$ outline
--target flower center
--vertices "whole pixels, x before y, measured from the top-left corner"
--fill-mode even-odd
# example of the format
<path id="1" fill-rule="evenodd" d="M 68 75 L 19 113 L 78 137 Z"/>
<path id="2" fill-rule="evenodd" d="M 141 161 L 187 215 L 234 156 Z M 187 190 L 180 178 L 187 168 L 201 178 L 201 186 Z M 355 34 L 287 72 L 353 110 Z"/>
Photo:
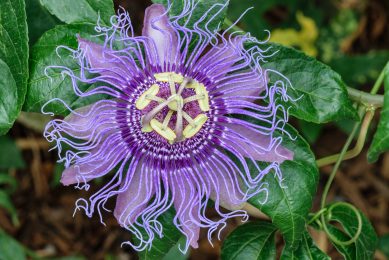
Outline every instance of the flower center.
<path id="1" fill-rule="evenodd" d="M 154 131 L 167 140 L 171 144 L 182 141 L 193 136 L 199 132 L 208 119 L 204 112 L 209 111 L 209 98 L 208 93 L 204 85 L 193 79 L 185 78 L 180 74 L 172 72 L 153 74 L 157 82 L 140 95 L 135 104 L 137 109 L 141 110 L 144 114 L 141 121 L 143 132 L 150 132 Z M 194 107 L 193 103 L 196 103 Z"/>

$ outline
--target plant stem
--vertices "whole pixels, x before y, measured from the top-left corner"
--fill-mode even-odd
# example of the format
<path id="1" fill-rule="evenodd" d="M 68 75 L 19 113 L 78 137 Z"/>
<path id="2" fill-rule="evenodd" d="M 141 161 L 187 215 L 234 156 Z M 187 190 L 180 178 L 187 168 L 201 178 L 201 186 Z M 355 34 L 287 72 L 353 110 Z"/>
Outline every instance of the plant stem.
<path id="1" fill-rule="evenodd" d="M 374 109 L 370 110 L 368 110 L 364 118 L 359 135 L 357 141 L 357 142 L 354 148 L 346 152 L 343 157 L 343 160 L 347 160 L 355 157 L 360 154 L 364 146 L 368 129 L 372 120 L 374 116 Z M 318 167 L 322 167 L 336 162 L 341 155 L 342 154 L 337 154 L 322 158 L 316 161 Z"/>
<path id="2" fill-rule="evenodd" d="M 373 87 L 370 93 L 374 95 L 378 92 L 379 89 L 382 84 L 384 78 L 385 72 L 387 67 L 389 67 L 389 61 L 384 67 L 381 72 L 374 85 L 373 86 Z"/>
<path id="3" fill-rule="evenodd" d="M 383 106 L 384 99 L 383 95 L 378 95 L 376 94 L 382 84 L 387 67 L 389 67 L 389 61 L 384 67 L 381 72 L 379 76 L 374 84 L 370 93 L 371 94 L 351 88 L 347 88 L 349 95 L 351 99 L 366 107 L 367 107 L 368 111 L 363 123 L 357 142 L 356 146 L 351 150 L 347 152 L 333 155 L 317 160 L 318 168 L 336 162 L 342 154 L 342 159 L 345 160 L 353 158 L 359 154 L 363 148 L 365 141 L 368 128 L 372 119 L 374 115 L 374 109 Z"/>
<path id="4" fill-rule="evenodd" d="M 322 197 L 321 202 L 321 208 L 324 208 L 326 203 L 326 199 L 330 188 L 334 178 L 343 159 L 353 139 L 356 134 L 361 123 L 357 122 L 354 126 L 350 135 L 349 136 L 338 157 L 335 165 L 333 168 L 329 178 L 325 186 Z M 358 110 L 360 115 L 365 112 L 364 107 L 362 107 Z"/>
<path id="5" fill-rule="evenodd" d="M 372 105 L 377 108 L 383 106 L 384 98 L 384 96 L 383 95 L 373 94 L 375 95 L 365 92 L 349 87 L 347 87 L 347 90 L 349 95 L 352 100 L 360 104 L 368 105 Z"/>

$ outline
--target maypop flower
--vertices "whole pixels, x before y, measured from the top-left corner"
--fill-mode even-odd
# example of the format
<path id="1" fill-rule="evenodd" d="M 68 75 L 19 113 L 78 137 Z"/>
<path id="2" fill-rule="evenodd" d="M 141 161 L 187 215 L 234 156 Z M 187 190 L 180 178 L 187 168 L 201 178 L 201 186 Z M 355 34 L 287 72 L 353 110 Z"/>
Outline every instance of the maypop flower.
<path id="1" fill-rule="evenodd" d="M 128 241 L 136 250 L 142 250 L 151 245 L 155 234 L 162 235 L 162 227 L 157 218 L 174 205 L 176 213 L 173 224 L 188 238 L 184 251 L 190 246 L 197 248 L 200 228 L 208 228 L 208 239 L 219 226 L 224 227 L 227 219 L 238 216 L 248 218 L 241 206 L 251 197 L 261 192 L 267 193 L 267 187 L 262 178 L 272 170 L 281 179 L 279 164 L 285 160 L 292 159 L 293 153 L 280 145 L 282 138 L 274 136 L 276 131 L 281 131 L 287 119 L 287 110 L 276 102 L 277 98 L 287 100 L 286 87 L 279 81 L 273 84 L 268 83 L 268 70 L 261 69 L 260 63 L 264 61 L 264 52 L 258 46 L 262 44 L 248 34 L 242 35 L 227 34 L 228 30 L 222 33 L 197 26 L 211 15 L 222 11 L 227 6 L 216 4 L 191 27 L 186 24 L 192 14 L 195 4 L 186 0 L 182 13 L 169 19 L 167 10 L 161 4 L 154 4 L 146 9 L 142 36 L 135 36 L 128 14 L 122 13 L 112 18 L 112 28 L 97 26 L 96 30 L 105 40 L 103 45 L 78 37 L 78 50 L 71 50 L 80 67 L 79 74 L 65 67 L 54 67 L 71 78 L 74 91 L 80 97 L 104 94 L 107 98 L 73 111 L 64 120 L 54 119 L 46 127 L 45 136 L 49 141 L 54 142 L 60 159 L 66 166 L 61 181 L 64 185 L 77 184 L 78 188 L 88 189 L 90 180 L 103 176 L 106 181 L 101 189 L 88 199 L 78 199 L 76 209 L 84 209 L 89 218 L 97 211 L 100 217 L 108 199 L 116 197 L 114 215 L 121 226 L 133 233 L 137 238 L 138 243 Z M 220 216 L 220 220 L 209 219 L 204 212 L 210 199 L 214 202 L 213 207 Z M 94 87 L 82 92 L 79 84 L 90 84 Z M 245 43 L 254 43 L 251 48 L 244 49 Z M 231 212 L 222 211 L 221 207 L 228 208 Z M 257 162 L 269 162 L 260 166 Z"/>

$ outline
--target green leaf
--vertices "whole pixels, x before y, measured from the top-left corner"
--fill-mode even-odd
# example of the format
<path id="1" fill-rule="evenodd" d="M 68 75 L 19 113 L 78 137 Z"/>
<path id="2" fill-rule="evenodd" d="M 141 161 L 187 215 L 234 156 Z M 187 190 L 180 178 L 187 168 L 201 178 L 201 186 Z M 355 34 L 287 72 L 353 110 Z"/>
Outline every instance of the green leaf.
<path id="1" fill-rule="evenodd" d="M 19 149 L 13 140 L 7 136 L 1 136 L 0 139 L 0 169 L 4 169 L 15 168 L 15 169 L 24 168 L 25 164 L 23 158 Z"/>
<path id="2" fill-rule="evenodd" d="M 223 244 L 221 254 L 221 260 L 237 260 L 241 259 L 250 260 L 275 259 L 276 254 L 275 241 L 275 237 L 276 227 L 271 223 L 263 221 L 257 221 L 253 222 L 249 222 L 237 227 L 226 239 Z"/>
<path id="3" fill-rule="evenodd" d="M 341 75 L 345 82 L 350 86 L 356 86 L 368 83 L 373 83 L 375 79 L 379 76 L 380 72 L 385 65 L 389 59 L 389 51 L 385 50 L 383 51 L 373 51 L 366 54 L 342 56 L 333 60 L 329 63 L 330 67 Z M 367 63 L 370 66 L 366 66 Z"/>
<path id="4" fill-rule="evenodd" d="M 11 260 L 9 259 L 21 260 L 26 259 L 26 257 L 24 249 L 19 243 L 19 242 L 15 240 L 2 231 L 0 229 L 0 260 Z"/>
<path id="5" fill-rule="evenodd" d="M 5 191 L 1 190 L 0 191 L 0 208 L 2 208 L 6 210 L 11 216 L 12 221 L 14 225 L 18 225 L 19 223 L 16 209 L 13 204 L 10 197 L 9 196 Z"/>
<path id="6" fill-rule="evenodd" d="M 341 245 L 333 243 L 334 246 L 341 255 L 347 260 L 355 260 L 355 244 L 347 245 L 349 246 L 343 245 Z M 328 226 L 328 228 L 333 235 L 339 239 L 343 241 L 345 241 L 349 239 L 350 238 L 341 231 L 334 227 L 330 226 Z"/>
<path id="7" fill-rule="evenodd" d="M 293 87 L 288 86 L 288 94 L 297 101 L 288 102 L 287 105 L 291 107 L 289 111 L 291 115 L 303 120 L 315 123 L 322 123 L 349 118 L 358 120 L 358 115 L 349 98 L 347 93 L 346 86 L 339 75 L 328 66 L 292 48 L 286 47 L 276 44 L 270 44 L 264 46 L 271 46 L 270 52 L 276 52 L 273 56 L 267 58 L 268 62 L 263 64 L 263 68 L 276 70 L 288 78 Z M 273 82 L 280 79 L 279 75 L 270 72 L 270 80 Z"/>
<path id="8" fill-rule="evenodd" d="M 49 66 L 62 66 L 70 69 L 76 74 L 80 71 L 80 67 L 76 60 L 74 60 L 69 51 L 61 48 L 56 52 L 58 46 L 66 46 L 70 48 L 77 49 L 78 45 L 76 35 L 79 34 L 84 38 L 91 39 L 91 35 L 95 33 L 93 25 L 81 24 L 73 24 L 71 25 L 61 25 L 57 26 L 53 29 L 48 31 L 43 35 L 32 49 L 31 73 L 29 83 L 29 87 L 24 108 L 26 111 L 35 112 L 40 112 L 43 105 L 54 98 L 60 98 L 68 104 L 75 102 L 80 98 L 74 92 L 70 78 L 67 75 L 65 78 L 61 75 L 62 69 L 47 69 L 47 76 L 44 70 Z M 46 107 L 46 111 L 50 111 L 56 114 L 66 115 L 68 112 L 61 102 L 53 102 Z M 84 84 L 79 84 L 79 87 L 84 90 L 90 86 Z M 95 37 L 93 41 L 98 43 L 99 38 Z"/>
<path id="9" fill-rule="evenodd" d="M 273 224 L 280 230 L 287 244 L 293 249 L 297 248 L 305 231 L 305 224 L 307 216 L 310 211 L 318 182 L 318 170 L 316 165 L 315 158 L 307 143 L 298 133 L 295 129 L 288 125 L 284 129 L 297 139 L 293 140 L 284 135 L 282 145 L 295 153 L 293 161 L 285 161 L 280 166 L 283 179 L 280 184 L 278 177 L 273 174 L 269 174 L 265 176 L 264 181 L 268 183 L 268 196 L 267 201 L 263 203 L 267 195 L 262 193 L 250 199 L 249 202 L 258 208 L 272 219 Z"/>
<path id="10" fill-rule="evenodd" d="M 184 245 L 186 242 L 186 237 L 184 236 L 182 236 L 175 246 L 170 249 L 167 253 L 162 259 L 163 260 L 184 260 L 188 259 L 190 252 L 190 247 L 188 250 L 184 255 L 180 250 L 180 245 Z"/>
<path id="11" fill-rule="evenodd" d="M 0 61 L 0 93 L 0 135 L 5 134 L 12 125 L 17 116 L 20 111 L 25 98 L 27 88 L 28 68 L 28 42 L 26 17 L 24 0 L 2 0 L 0 3 Z"/>
<path id="12" fill-rule="evenodd" d="M 322 125 L 309 122 L 301 120 L 299 120 L 299 126 L 301 133 L 306 139 L 310 144 L 314 144 L 317 140 L 321 133 L 323 128 Z"/>
<path id="13" fill-rule="evenodd" d="M 389 234 L 387 234 L 379 238 L 379 241 L 378 248 L 385 256 L 389 258 Z"/>
<path id="14" fill-rule="evenodd" d="M 317 246 L 312 239 L 307 231 L 303 233 L 302 240 L 302 241 L 300 245 L 296 250 L 292 251 L 289 247 L 285 247 L 283 251 L 282 250 L 281 260 L 285 259 L 286 260 L 327 260 L 332 259 L 317 247 Z"/>
<path id="15" fill-rule="evenodd" d="M 369 162 L 373 162 L 377 161 L 379 155 L 383 152 L 389 150 L 389 63 L 385 66 L 384 79 L 384 86 L 385 90 L 384 97 L 384 104 L 381 113 L 380 119 L 376 133 L 374 135 L 372 143 L 369 149 L 367 157 Z"/>
<path id="16" fill-rule="evenodd" d="M 42 5 L 46 7 L 48 11 L 57 17 L 62 21 L 69 24 L 72 23 L 81 23 L 85 22 L 88 23 L 96 24 L 99 16 L 103 24 L 110 25 L 110 18 L 115 14 L 112 0 L 60 0 L 62 1 L 54 0 L 40 0 Z"/>
<path id="17" fill-rule="evenodd" d="M 340 245 L 333 243 L 342 255 L 347 259 L 373 259 L 374 254 L 377 244 L 378 239 L 374 229 L 368 219 L 360 212 L 362 220 L 362 229 L 361 233 L 356 242 L 348 246 Z M 327 224 L 327 226 L 331 227 L 330 232 L 341 241 L 347 241 L 351 239 L 356 233 L 358 228 L 358 224 L 357 217 L 354 211 L 348 207 L 342 204 L 339 204 L 331 210 L 330 215 L 331 217 L 331 221 L 335 221 L 341 224 L 344 230 L 344 232 L 334 226 Z"/>
<path id="18" fill-rule="evenodd" d="M 50 185 L 52 187 L 57 187 L 60 183 L 60 179 L 61 181 L 62 174 L 65 169 L 65 167 L 64 163 L 56 163 L 54 170 L 52 179 Z"/>
<path id="19" fill-rule="evenodd" d="M 15 178 L 11 176 L 7 173 L 0 173 L 0 188 L 9 193 L 11 193 L 15 192 L 18 185 L 18 184 Z M 4 186 L 8 187 L 5 189 L 1 188 Z"/>
<path id="20" fill-rule="evenodd" d="M 39 0 L 25 0 L 26 4 L 27 20 L 28 25 L 29 41 L 30 47 L 34 44 L 44 32 L 52 28 L 60 22 L 57 18 L 53 16 L 41 5 Z"/>
<path id="21" fill-rule="evenodd" d="M 17 87 L 16 83 L 8 66 L 5 62 L 0 59 L 0 95 L 1 99 L 0 104 L 0 135 L 6 134 L 12 126 L 17 117 L 19 112 L 18 107 L 18 98 Z"/>
<path id="22" fill-rule="evenodd" d="M 195 2 L 195 7 L 193 11 L 192 15 L 187 17 L 191 20 L 183 19 L 181 24 L 186 23 L 185 27 L 189 28 L 193 28 L 196 22 L 200 20 L 203 15 L 207 13 L 207 17 L 201 22 L 196 25 L 200 28 L 204 29 L 207 27 L 211 32 L 221 27 L 225 18 L 228 6 L 222 9 L 222 6 L 229 2 L 226 0 L 200 0 Z M 164 4 L 166 8 L 170 2 L 171 6 L 170 14 L 171 16 L 178 15 L 182 12 L 184 5 L 186 1 L 180 0 L 151 0 L 156 3 Z M 214 19 L 210 22 L 209 22 L 211 18 Z"/>
<path id="23" fill-rule="evenodd" d="M 156 236 L 153 241 L 152 245 L 150 249 L 146 249 L 143 251 L 139 252 L 139 258 L 142 260 L 146 260 L 161 259 L 167 255 L 172 248 L 178 245 L 180 241 L 185 241 L 187 240 L 182 240 L 184 236 L 176 227 L 173 222 L 175 215 L 175 210 L 172 208 L 163 214 L 158 218 L 162 226 L 162 232 L 163 236 L 161 237 Z M 181 248 L 183 248 L 184 244 L 181 244 Z M 142 235 L 147 236 L 147 234 L 145 233 Z"/>

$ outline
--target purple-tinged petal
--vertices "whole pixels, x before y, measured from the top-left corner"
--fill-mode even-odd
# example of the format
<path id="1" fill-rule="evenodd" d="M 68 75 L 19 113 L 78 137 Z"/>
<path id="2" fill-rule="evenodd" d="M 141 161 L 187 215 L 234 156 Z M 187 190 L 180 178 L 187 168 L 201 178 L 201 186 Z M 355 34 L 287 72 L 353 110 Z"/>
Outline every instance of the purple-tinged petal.
<path id="1" fill-rule="evenodd" d="M 80 182 L 87 182 L 91 180 L 93 178 L 87 177 L 82 177 L 82 175 L 80 175 L 79 167 L 74 166 L 70 166 L 63 171 L 62 175 L 61 180 L 60 180 L 63 185 L 67 186 L 76 184 Z M 90 171 L 92 168 L 91 166 L 91 168 Z"/>
<path id="2" fill-rule="evenodd" d="M 134 64 L 130 63 L 128 59 L 125 61 L 129 64 L 124 65 L 123 61 L 116 56 L 113 51 L 103 46 L 87 40 L 80 37 L 78 37 L 79 47 L 84 53 L 87 61 L 90 66 L 92 70 L 94 70 L 101 75 L 105 76 L 116 77 L 121 76 L 126 73 L 130 73 L 130 69 L 134 69 Z"/>
<path id="3" fill-rule="evenodd" d="M 136 221 L 136 217 L 147 207 L 149 201 L 154 193 L 152 190 L 152 182 L 146 180 L 147 177 L 143 174 L 141 165 L 133 173 L 131 180 L 127 183 L 127 187 L 124 186 L 125 184 L 120 188 L 121 192 L 117 195 L 116 204 L 114 211 L 114 216 L 118 221 L 120 225 L 125 226 L 130 225 Z"/>
<path id="4" fill-rule="evenodd" d="M 239 185 L 239 181 L 237 177 L 239 174 L 235 169 L 228 167 L 228 165 L 221 161 L 213 161 L 212 163 L 214 167 L 213 171 L 220 185 L 216 185 L 218 190 L 212 190 L 210 195 L 213 200 L 218 202 L 220 206 L 232 211 L 235 210 L 240 210 L 243 206 L 244 202 L 245 194 L 241 192 Z"/>
<path id="5" fill-rule="evenodd" d="M 176 55 L 178 55 L 179 47 L 179 43 L 178 38 L 176 32 L 173 28 L 169 21 L 168 15 L 166 10 L 162 4 L 154 4 L 146 9 L 145 13 L 144 24 L 142 32 L 142 35 L 151 38 L 155 45 L 158 56 L 159 61 L 161 66 L 163 66 L 165 62 L 169 63 L 173 63 L 176 59 Z"/>
<path id="6" fill-rule="evenodd" d="M 266 89 L 266 86 L 263 78 L 259 77 L 257 74 L 248 72 L 246 73 L 241 73 L 241 75 L 237 75 L 236 78 L 228 80 L 224 82 L 211 92 L 213 94 L 217 97 L 214 98 L 230 98 L 230 100 L 244 100 L 253 101 L 259 98 L 261 93 Z"/>
<path id="7" fill-rule="evenodd" d="M 235 48 L 229 44 L 225 43 L 226 44 L 221 44 L 212 48 L 203 56 L 198 60 L 194 68 L 199 71 L 206 71 L 210 77 L 211 76 L 219 75 L 222 76 L 226 74 L 233 65 L 241 60 L 239 53 L 237 53 Z"/>
<path id="8" fill-rule="evenodd" d="M 62 127 L 67 133 L 78 138 L 85 139 L 89 138 L 94 135 L 103 134 L 108 135 L 116 130 L 115 126 L 115 122 L 113 118 L 117 109 L 116 103 L 113 101 L 102 101 L 86 106 L 76 109 L 72 113 L 65 117 L 63 121 L 64 123 Z"/>
<path id="9" fill-rule="evenodd" d="M 78 159 L 75 164 L 70 166 L 64 170 L 62 174 L 61 181 L 63 185 L 67 186 L 83 182 L 85 183 L 91 180 L 102 176 L 110 172 L 124 156 L 123 153 L 124 148 L 122 144 L 114 145 L 108 141 L 101 143 L 91 150 L 89 154 L 84 157 Z M 106 150 L 109 149 L 109 152 Z"/>
<path id="10" fill-rule="evenodd" d="M 201 200 L 195 196 L 197 196 L 195 189 L 189 184 L 186 178 L 176 177 L 176 179 L 172 185 L 174 206 L 176 210 L 176 214 L 180 223 L 180 227 L 186 236 L 188 240 L 188 244 L 194 248 L 198 248 L 198 242 L 200 229 L 199 204 Z"/>
<path id="11" fill-rule="evenodd" d="M 248 127 L 246 127 L 236 124 L 228 124 L 229 130 L 235 132 L 234 137 L 239 136 L 238 138 L 234 138 L 230 142 L 227 137 L 225 142 L 228 142 L 245 157 L 253 159 L 259 161 L 272 162 L 276 162 L 281 163 L 286 160 L 293 160 L 293 152 L 285 148 L 280 145 L 275 145 L 271 143 L 275 139 L 270 136 L 263 135 Z"/>

